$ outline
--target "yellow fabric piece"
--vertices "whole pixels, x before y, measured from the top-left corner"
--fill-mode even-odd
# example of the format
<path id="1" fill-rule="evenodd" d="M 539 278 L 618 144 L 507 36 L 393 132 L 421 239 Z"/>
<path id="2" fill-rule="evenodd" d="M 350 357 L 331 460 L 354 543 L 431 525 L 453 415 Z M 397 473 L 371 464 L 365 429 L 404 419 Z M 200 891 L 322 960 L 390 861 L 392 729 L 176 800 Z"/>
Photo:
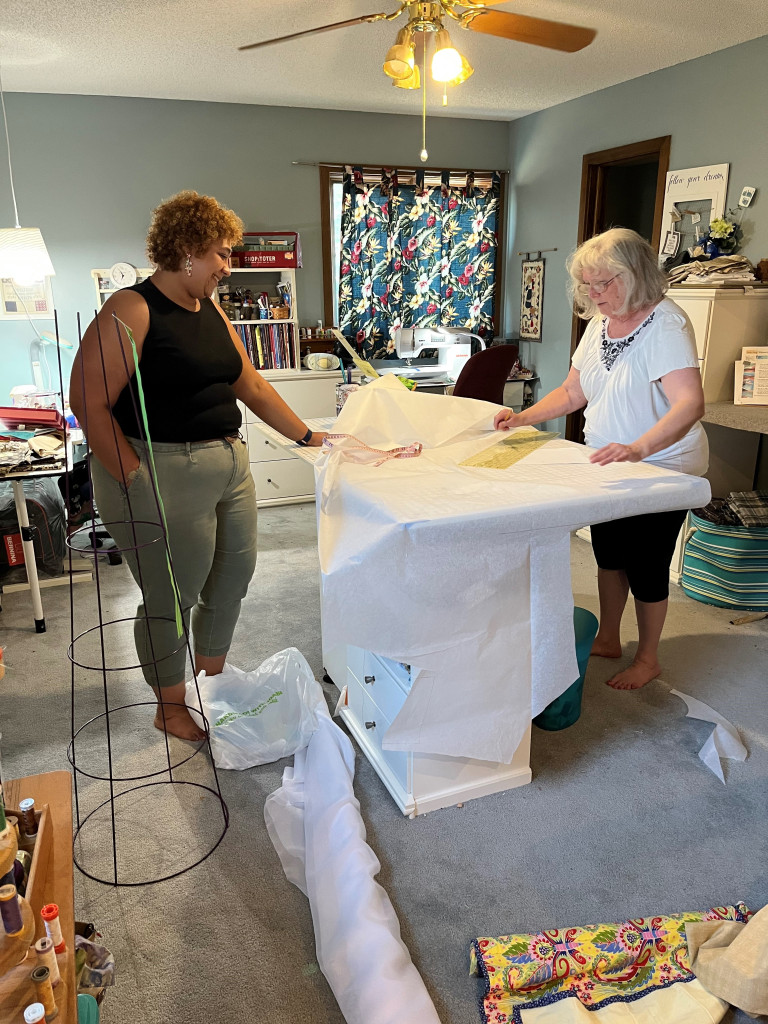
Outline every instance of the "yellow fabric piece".
<path id="1" fill-rule="evenodd" d="M 680 1016 L 648 1016 L 638 1003 L 652 993 L 673 988 L 686 989 L 696 980 L 688 962 L 686 926 L 695 921 L 747 921 L 751 915 L 744 903 L 704 912 L 632 919 L 621 923 L 548 930 L 537 933 L 477 939 L 472 948 L 472 969 L 488 981 L 481 1012 L 482 1024 L 522 1024 L 528 1022 L 596 1020 L 595 1012 L 614 1005 L 618 1008 L 600 1020 L 625 1021 L 703 1022 L 720 1020 L 719 998 L 709 996 L 697 983 L 686 996 L 681 991 L 673 1001 Z M 539 1010 L 558 1007 L 557 1015 L 540 1014 Z M 709 1009 L 697 1011 L 695 1005 L 703 1002 Z"/>

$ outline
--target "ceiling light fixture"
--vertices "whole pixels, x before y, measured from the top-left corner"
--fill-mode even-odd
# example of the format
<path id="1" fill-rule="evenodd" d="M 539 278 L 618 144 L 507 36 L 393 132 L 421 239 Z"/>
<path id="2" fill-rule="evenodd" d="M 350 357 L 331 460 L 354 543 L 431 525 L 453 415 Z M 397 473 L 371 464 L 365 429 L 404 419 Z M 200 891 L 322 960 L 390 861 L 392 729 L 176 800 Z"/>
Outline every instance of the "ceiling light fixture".
<path id="1" fill-rule="evenodd" d="M 398 32 L 395 44 L 388 51 L 383 66 L 384 73 L 396 81 L 408 79 L 412 74 L 414 66 L 414 50 L 411 31 L 406 27 Z"/>
<path id="2" fill-rule="evenodd" d="M 435 50 L 432 60 L 431 70 L 433 79 L 438 82 L 449 82 L 458 77 L 462 70 L 462 57 L 452 44 L 449 34 L 446 29 L 440 28 L 436 36 Z"/>
<path id="3" fill-rule="evenodd" d="M 407 78 L 397 80 L 393 80 L 392 85 L 399 88 L 415 90 L 420 88 L 421 83 L 419 65 L 415 65 Z"/>
<path id="4" fill-rule="evenodd" d="M 29 284 L 43 279 L 47 276 L 54 276 L 55 272 L 39 228 L 24 228 L 20 226 L 12 170 L 10 145 L 1 73 L 0 74 L 0 106 L 2 110 L 9 169 L 9 176 L 15 219 L 15 227 L 0 229 L 0 278 L 10 278 L 20 284 Z"/>
<path id="5" fill-rule="evenodd" d="M 474 69 L 463 55 L 460 55 L 461 59 L 461 69 L 457 76 L 446 83 L 447 85 L 454 86 L 460 85 L 468 79 L 474 73 Z"/>

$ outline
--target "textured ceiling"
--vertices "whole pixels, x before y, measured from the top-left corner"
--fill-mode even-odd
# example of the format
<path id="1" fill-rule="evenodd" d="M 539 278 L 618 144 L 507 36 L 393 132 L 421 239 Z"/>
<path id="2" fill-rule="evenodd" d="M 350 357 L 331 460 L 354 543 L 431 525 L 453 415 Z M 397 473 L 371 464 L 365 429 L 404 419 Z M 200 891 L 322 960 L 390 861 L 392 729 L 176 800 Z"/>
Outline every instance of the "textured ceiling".
<path id="1" fill-rule="evenodd" d="M 236 46 L 378 11 L 395 11 L 396 0 L 131 0 L 0 0 L 0 63 L 5 91 L 129 96 L 408 113 L 420 110 L 420 94 L 393 88 L 380 69 L 384 53 L 405 21 L 361 25 L 240 54 Z M 768 33 L 768 4 L 762 0 L 509 0 L 497 9 L 595 27 L 598 38 L 581 53 L 565 54 L 452 28 L 454 42 L 477 69 L 470 80 L 452 91 L 446 114 L 485 118 L 511 119 Z M 432 85 L 429 96 L 430 114 L 441 113 L 438 89 Z"/>

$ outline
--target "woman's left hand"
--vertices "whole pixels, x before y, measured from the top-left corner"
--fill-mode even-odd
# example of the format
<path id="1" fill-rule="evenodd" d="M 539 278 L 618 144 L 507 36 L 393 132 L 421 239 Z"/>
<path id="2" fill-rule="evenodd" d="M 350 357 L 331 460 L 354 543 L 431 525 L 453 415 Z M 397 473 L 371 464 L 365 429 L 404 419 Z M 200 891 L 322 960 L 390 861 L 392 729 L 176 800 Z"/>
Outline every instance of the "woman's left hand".
<path id="1" fill-rule="evenodd" d="M 598 450 L 591 455 L 589 459 L 591 463 L 599 465 L 607 465 L 614 462 L 640 462 L 643 458 L 643 454 L 638 445 L 634 444 L 626 445 L 618 443 L 612 443 Z"/>
<path id="2" fill-rule="evenodd" d="M 312 435 L 308 442 L 306 443 L 308 447 L 320 447 L 328 433 L 327 431 L 317 431 L 312 433 Z"/>

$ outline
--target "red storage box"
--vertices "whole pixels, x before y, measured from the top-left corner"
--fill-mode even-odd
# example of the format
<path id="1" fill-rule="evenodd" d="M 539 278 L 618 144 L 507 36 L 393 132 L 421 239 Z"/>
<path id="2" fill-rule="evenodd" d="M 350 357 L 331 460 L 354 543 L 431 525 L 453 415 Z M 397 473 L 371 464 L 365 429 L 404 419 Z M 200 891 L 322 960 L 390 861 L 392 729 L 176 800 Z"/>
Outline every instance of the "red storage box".
<path id="1" fill-rule="evenodd" d="M 232 266 L 242 268 L 258 268 L 293 269 L 302 267 L 300 241 L 298 232 L 244 232 L 242 244 L 234 249 L 232 255 Z"/>
<path id="2" fill-rule="evenodd" d="M 66 424 L 63 416 L 58 410 L 49 408 L 45 409 L 15 406 L 11 407 L 0 407 L 0 433 L 3 424 L 10 429 L 31 431 L 39 429 L 52 429 L 65 430 Z"/>

